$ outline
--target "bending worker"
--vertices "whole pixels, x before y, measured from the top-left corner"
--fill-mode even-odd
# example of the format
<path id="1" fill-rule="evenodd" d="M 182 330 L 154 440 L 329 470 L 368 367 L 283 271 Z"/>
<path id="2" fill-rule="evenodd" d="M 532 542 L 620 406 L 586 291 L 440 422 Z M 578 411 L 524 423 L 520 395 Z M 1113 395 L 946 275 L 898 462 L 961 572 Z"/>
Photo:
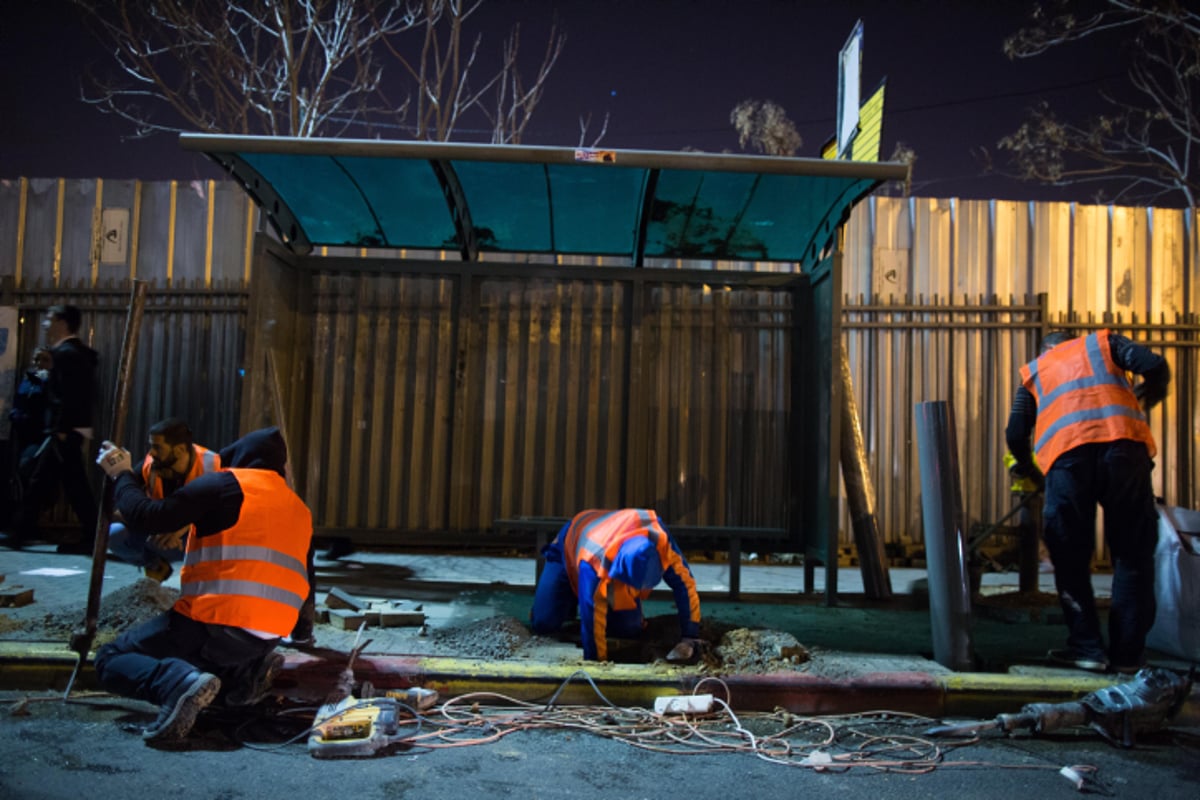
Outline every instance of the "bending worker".
<path id="1" fill-rule="evenodd" d="M 194 443 L 192 432 L 184 420 L 172 417 L 155 423 L 149 430 L 149 451 L 141 464 L 140 477 L 146 496 L 159 501 L 201 475 L 220 469 L 220 455 Z M 154 535 L 130 526 L 121 521 L 115 521 L 110 526 L 109 551 L 121 560 L 142 568 L 148 577 L 161 583 L 173 573 L 172 562 L 177 562 L 183 558 L 184 539 L 192 526 L 185 526 L 177 531 Z"/>
<path id="2" fill-rule="evenodd" d="M 689 661 L 695 653 L 699 634 L 700 606 L 695 583 L 688 564 L 653 510 L 642 509 L 588 510 L 577 514 L 543 550 L 545 565 L 536 589 L 531 617 L 532 629 L 537 634 L 555 634 L 578 608 L 584 656 L 587 660 L 607 660 L 607 637 L 639 638 L 645 626 L 641 604 L 660 581 L 665 580 L 674 592 L 682 638 L 668 659 Z"/>
<path id="3" fill-rule="evenodd" d="M 160 705 L 159 717 L 142 734 L 149 741 L 181 740 L 190 730 L 199 712 L 220 696 L 226 706 L 254 704 L 266 693 L 283 657 L 273 651 L 282 638 L 292 632 L 309 591 L 306 558 L 312 538 L 311 512 L 286 483 L 286 444 L 276 427 L 249 433 L 219 452 L 226 469 L 204 474 L 160 501 L 148 498 L 132 474 L 129 453 L 106 441 L 97 462 L 115 482 L 113 503 L 131 525 L 151 533 L 172 531 L 193 524 L 195 533 L 188 538 L 181 575 L 181 595 L 172 609 L 127 631 L 98 650 L 94 665 L 99 682 L 107 691 Z"/>
<path id="4" fill-rule="evenodd" d="M 1039 357 L 1020 369 L 1022 384 L 1017 390 L 1006 431 L 1006 441 L 1016 461 L 1010 472 L 1044 486 L 1044 538 L 1055 572 L 1056 586 L 1068 631 L 1067 650 L 1050 652 L 1051 659 L 1093 671 L 1135 672 L 1143 664 L 1145 638 L 1155 619 L 1154 554 L 1157 542 L 1157 516 L 1151 478 L 1156 446 L 1144 413 L 1165 398 L 1171 373 L 1164 358 L 1125 337 L 1103 330 L 1078 339 L 1062 331 L 1046 336 Z M 1104 533 L 1114 564 L 1107 650 L 1103 641 L 1091 581 L 1091 563 L 1094 551 L 1096 503 L 1104 508 Z M 1142 375 L 1143 381 L 1132 388 L 1126 372 Z M 1035 437 L 1037 465 L 1031 460 L 1030 433 Z"/>

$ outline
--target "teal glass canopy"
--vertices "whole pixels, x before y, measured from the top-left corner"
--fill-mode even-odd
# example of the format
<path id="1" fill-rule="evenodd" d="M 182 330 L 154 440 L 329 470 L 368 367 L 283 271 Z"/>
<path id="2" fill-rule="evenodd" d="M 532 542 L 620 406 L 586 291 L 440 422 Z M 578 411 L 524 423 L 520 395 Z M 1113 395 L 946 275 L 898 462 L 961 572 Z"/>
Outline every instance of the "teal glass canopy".
<path id="1" fill-rule="evenodd" d="M 646 258 L 795 262 L 811 266 L 855 203 L 885 181 L 907 179 L 906 165 L 703 153 L 479 145 L 449 143 L 311 139 L 183 134 L 181 146 L 208 154 L 248 191 L 289 247 L 300 254 L 319 246 L 451 250 L 472 261 L 484 252 L 618 256 L 640 266 Z"/>

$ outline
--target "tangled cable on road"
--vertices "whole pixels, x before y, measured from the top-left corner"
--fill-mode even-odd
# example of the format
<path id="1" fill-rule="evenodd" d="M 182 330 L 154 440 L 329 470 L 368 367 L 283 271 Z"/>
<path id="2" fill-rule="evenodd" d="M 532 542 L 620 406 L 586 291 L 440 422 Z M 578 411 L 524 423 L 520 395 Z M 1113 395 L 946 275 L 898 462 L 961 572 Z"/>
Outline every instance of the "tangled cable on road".
<path id="1" fill-rule="evenodd" d="M 535 730 L 573 730 L 616 740 L 634 747 L 671 755 L 700 755 L 720 753 L 750 754 L 771 763 L 831 772 L 863 768 L 877 771 L 920 774 L 945 766 L 996 766 L 977 761 L 945 761 L 946 753 L 979 741 L 977 736 L 940 744 L 916 734 L 935 721 L 920 715 L 884 710 L 837 716 L 801 717 L 786 711 L 736 713 L 729 705 L 729 689 L 719 678 L 705 677 L 692 689 L 695 695 L 712 683 L 714 711 L 704 714 L 660 714 L 644 708 L 619 706 L 609 700 L 586 672 L 581 670 L 568 677 L 545 703 L 534 703 L 491 692 L 466 693 L 449 699 L 423 716 L 413 712 L 413 733 L 402 739 L 407 752 L 489 744 L 516 732 Z M 586 681 L 602 703 L 598 705 L 560 705 L 556 702 L 568 685 L 577 678 Z M 1058 765 L 1023 767 L 1027 769 L 1059 769 Z"/>
<path id="2" fill-rule="evenodd" d="M 493 692 L 472 692 L 453 697 L 423 714 L 402 702 L 398 705 L 406 714 L 397 720 L 400 733 L 392 739 L 390 751 L 416 752 L 488 744 L 518 732 L 536 730 L 570 730 L 612 739 L 634 747 L 670 755 L 748 754 L 770 763 L 825 772 L 845 772 L 857 769 L 921 775 L 945 767 L 985 767 L 1060 772 L 1079 787 L 1096 784 L 1096 767 L 1088 765 L 1033 764 L 1017 765 L 945 758 L 949 752 L 980 742 L 978 735 L 937 742 L 919 734 L 937 720 L 915 714 L 886 710 L 827 716 L 799 716 L 780 708 L 770 712 L 735 712 L 729 703 L 729 687 L 718 677 L 701 678 L 692 693 L 713 695 L 713 709 L 705 714 L 659 713 L 643 707 L 621 707 L 609 700 L 586 671 L 580 670 L 567 677 L 545 702 L 534 703 Z M 243 746 L 258 750 L 295 753 L 293 744 L 306 740 L 313 731 L 317 709 L 310 706 L 279 710 L 265 718 L 242 720 L 235 737 Z M 271 745 L 249 741 L 245 728 L 271 719 L 291 729 Z M 601 703 L 590 705 L 562 705 L 557 700 L 576 679 L 585 680 Z M 28 713 L 28 703 L 49 698 L 26 698 L 11 709 L 10 714 Z M 88 696 L 90 702 L 108 695 L 103 692 Z"/>

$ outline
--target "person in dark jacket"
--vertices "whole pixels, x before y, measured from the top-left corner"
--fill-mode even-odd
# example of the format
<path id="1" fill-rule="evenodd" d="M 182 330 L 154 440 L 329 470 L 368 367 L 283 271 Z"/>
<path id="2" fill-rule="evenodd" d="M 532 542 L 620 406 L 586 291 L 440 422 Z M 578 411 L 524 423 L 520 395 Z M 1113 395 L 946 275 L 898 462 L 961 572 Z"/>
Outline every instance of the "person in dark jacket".
<path id="1" fill-rule="evenodd" d="M 1067 649 L 1051 651 L 1050 658 L 1086 670 L 1133 674 L 1143 665 L 1145 638 L 1155 619 L 1154 564 L 1158 521 L 1151 478 L 1156 447 L 1145 413 L 1166 397 L 1171 370 L 1163 357 L 1125 337 L 1102 330 L 1082 338 L 1055 331 L 1045 338 L 1038 358 L 1021 368 L 1022 385 L 1017 389 L 1006 430 L 1006 441 L 1015 461 L 1010 471 L 1017 478 L 1030 478 L 1037 487 L 1044 488 L 1043 535 L 1055 572 L 1056 586 L 1068 629 Z M 1095 539 L 1095 511 L 1098 503 L 1104 510 L 1104 534 L 1114 565 L 1107 649 L 1104 644 L 1091 583 L 1091 568 Z M 1143 376 L 1134 388 L 1127 373 Z"/>
<path id="2" fill-rule="evenodd" d="M 36 536 L 37 519 L 43 510 L 54 503 L 61 488 L 78 520 L 81 532 L 78 543 L 64 543 L 57 548 L 60 553 L 92 554 L 97 516 L 97 503 L 85 461 L 89 443 L 94 435 L 94 410 L 96 402 L 96 371 L 99 355 L 78 338 L 81 321 L 80 309 L 71 305 L 56 305 L 48 309 L 42 323 L 53 361 L 47 384 L 48 406 L 44 445 L 32 466 L 23 501 L 12 526 L 17 542 Z"/>
<path id="3" fill-rule="evenodd" d="M 286 445 L 277 427 L 248 434 L 219 452 L 223 469 L 201 475 L 161 500 L 150 498 L 134 476 L 129 452 L 105 441 L 97 462 L 114 482 L 114 506 L 130 524 L 152 533 L 170 532 L 191 524 L 181 574 L 181 595 L 171 610 L 126 632 L 96 652 L 96 675 L 105 690 L 159 704 L 159 717 L 143 732 L 146 740 L 165 741 L 185 738 L 200 711 L 219 698 L 227 705 L 253 704 L 269 691 L 271 678 L 284 659 L 274 651 L 281 639 L 292 632 L 309 591 L 306 559 L 312 540 L 311 512 L 286 483 Z"/>

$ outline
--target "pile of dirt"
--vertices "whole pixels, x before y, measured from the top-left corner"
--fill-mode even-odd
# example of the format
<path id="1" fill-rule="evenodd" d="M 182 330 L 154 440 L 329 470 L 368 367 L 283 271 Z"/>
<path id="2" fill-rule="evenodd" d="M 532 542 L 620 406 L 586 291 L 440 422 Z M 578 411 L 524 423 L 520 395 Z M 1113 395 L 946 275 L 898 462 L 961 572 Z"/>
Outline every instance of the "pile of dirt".
<path id="1" fill-rule="evenodd" d="M 97 640 L 102 641 L 110 640 L 127 628 L 158 615 L 172 606 L 180 594 L 177 590 L 166 588 L 157 582 L 146 578 L 141 578 L 133 584 L 106 595 L 101 603 L 97 620 Z M 76 607 L 48 611 L 42 619 L 25 628 L 38 632 L 38 638 L 69 638 L 72 632 L 84 622 L 84 612 Z"/>
<path id="2" fill-rule="evenodd" d="M 790 634 L 778 631 L 738 628 L 727 632 L 722 636 L 711 657 L 706 659 L 705 667 L 708 671 L 725 673 L 756 674 L 787 670 L 795 670 L 810 661 L 811 656 L 808 650 Z"/>

